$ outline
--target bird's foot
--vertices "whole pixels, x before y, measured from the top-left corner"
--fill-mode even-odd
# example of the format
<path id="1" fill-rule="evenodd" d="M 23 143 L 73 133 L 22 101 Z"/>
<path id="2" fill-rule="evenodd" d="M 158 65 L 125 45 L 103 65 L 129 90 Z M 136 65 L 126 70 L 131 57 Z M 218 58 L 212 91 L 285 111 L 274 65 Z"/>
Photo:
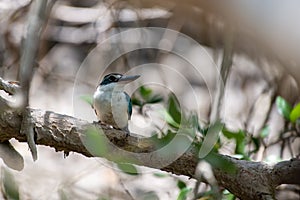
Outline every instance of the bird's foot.
<path id="1" fill-rule="evenodd" d="M 114 128 L 122 131 L 126 133 L 125 137 L 128 138 L 126 137 L 130 136 L 130 132 L 128 128 L 128 127 L 123 128 L 115 127 Z"/>
<path id="2" fill-rule="evenodd" d="M 126 128 L 122 129 L 125 133 L 126 131 L 126 139 L 129 135 L 130 137 L 130 132 L 128 128 L 128 125 Z"/>
<path id="3" fill-rule="evenodd" d="M 103 125 L 107 125 L 105 126 L 109 125 L 105 123 L 99 120 L 100 121 L 93 121 L 93 123 Z"/>

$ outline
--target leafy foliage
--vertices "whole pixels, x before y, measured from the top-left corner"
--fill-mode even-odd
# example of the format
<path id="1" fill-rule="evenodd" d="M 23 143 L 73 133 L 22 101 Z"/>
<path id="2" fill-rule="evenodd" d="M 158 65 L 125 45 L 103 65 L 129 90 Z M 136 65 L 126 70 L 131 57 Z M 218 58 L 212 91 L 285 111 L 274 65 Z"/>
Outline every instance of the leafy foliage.
<path id="1" fill-rule="evenodd" d="M 180 190 L 179 194 L 177 198 L 177 200 L 185 200 L 187 198 L 187 194 L 191 191 L 192 191 L 192 188 L 187 187 L 186 183 L 180 180 L 177 181 L 177 186 Z"/>
<path id="2" fill-rule="evenodd" d="M 166 133 L 162 136 L 164 137 L 158 138 L 158 135 L 155 135 L 151 137 L 152 142 L 153 142 L 157 149 L 158 149 L 166 145 L 171 141 L 173 140 L 176 135 L 176 133 L 170 130 L 168 130 L 167 133 Z"/>
<path id="3" fill-rule="evenodd" d="M 159 138 L 157 134 L 151 138 L 157 149 L 159 149 L 169 144 L 171 146 L 166 154 L 166 156 L 181 150 L 180 148 L 186 144 L 174 140 L 181 140 L 181 142 L 187 138 L 192 140 L 192 146 L 198 153 L 203 145 L 203 139 L 208 138 L 213 129 L 216 133 L 218 138 L 219 131 L 226 138 L 235 142 L 235 147 L 234 151 L 235 155 L 242 159 L 250 160 L 250 155 L 258 151 L 263 143 L 264 138 L 268 137 L 270 132 L 270 125 L 265 125 L 261 130 L 259 135 L 254 137 L 250 135 L 244 130 L 233 131 L 228 129 L 221 121 L 211 124 L 202 127 L 199 122 L 197 114 L 187 112 L 182 109 L 178 100 L 175 95 L 171 93 L 166 100 L 164 109 L 158 111 L 166 122 L 167 128 L 162 131 Z M 212 168 L 216 168 L 228 173 L 236 173 L 236 169 L 235 165 L 225 158 L 218 154 L 219 149 L 224 145 L 223 141 L 219 137 L 211 150 L 203 159 L 210 164 Z M 88 145 L 87 149 L 95 155 L 101 156 L 109 151 L 103 134 L 99 134 L 99 131 L 92 128 L 87 131 L 84 142 Z M 164 100 L 162 96 L 154 93 L 153 89 L 142 86 L 135 92 L 131 102 L 142 110 L 146 104 L 160 103 Z M 292 107 L 286 100 L 281 97 L 277 97 L 275 103 L 280 114 L 289 122 L 296 123 L 300 115 L 300 103 Z M 117 167 L 124 173 L 135 176 L 139 174 L 137 168 L 126 159 L 117 157 L 112 159 L 117 163 Z M 220 193 L 221 190 L 214 188 L 218 186 L 211 184 L 211 189 L 201 194 L 202 198 L 209 198 L 222 194 L 224 199 L 235 199 L 235 196 L 226 190 Z M 186 185 L 186 183 L 177 178 L 177 186 L 179 190 L 177 200 L 185 200 L 192 189 Z M 169 174 L 155 173 L 153 175 L 158 178 L 169 177 Z M 82 99 L 91 105 L 91 98 L 83 95 Z M 151 198 L 156 198 L 157 194 L 146 195 L 144 199 Z M 250 148 L 245 148 L 249 145 Z"/>
<path id="4" fill-rule="evenodd" d="M 3 166 L 2 168 L 2 184 L 3 192 L 6 198 L 6 199 L 13 200 L 18 200 L 20 199 L 19 192 L 19 187 L 12 173 L 11 173 L 6 169 Z"/>
<path id="5" fill-rule="evenodd" d="M 102 130 L 95 127 L 89 127 L 86 132 L 86 133 L 85 137 L 81 138 L 83 139 L 83 143 L 87 149 L 92 155 L 101 157 L 104 155 L 110 154 L 110 159 L 117 163 L 117 167 L 122 171 L 125 173 L 132 175 L 138 175 L 138 172 L 136 168 L 132 163 L 131 165 L 131 160 L 128 158 L 121 157 L 123 158 L 121 158 L 116 155 L 111 154 L 108 149 L 108 141 L 104 134 Z"/>
<path id="6" fill-rule="evenodd" d="M 178 180 L 177 183 L 177 187 L 180 189 L 182 189 L 187 187 L 185 182 L 184 182 L 180 180 Z"/>
<path id="7" fill-rule="evenodd" d="M 208 154 L 204 159 L 214 168 L 220 169 L 225 172 L 232 173 L 232 174 L 236 173 L 236 168 L 234 164 L 230 162 L 226 159 L 218 154 L 213 152 L 212 152 Z"/>
<path id="8" fill-rule="evenodd" d="M 172 92 L 169 96 L 168 100 L 167 109 L 168 112 L 171 117 L 172 115 L 172 119 L 178 124 L 180 124 L 181 120 L 181 110 L 179 102 L 175 95 Z"/>
<path id="9" fill-rule="evenodd" d="M 156 172 L 152 174 L 154 175 L 154 176 L 159 178 L 163 178 L 171 176 L 170 175 L 166 173 Z"/>
<path id="10" fill-rule="evenodd" d="M 129 163 L 124 163 L 118 162 L 120 163 L 117 163 L 118 168 L 125 173 L 131 175 L 138 175 L 138 171 L 135 166 Z"/>
<path id="11" fill-rule="evenodd" d="M 169 110 L 164 109 L 160 111 L 160 113 L 164 120 L 167 120 L 165 121 L 169 124 L 168 125 L 176 129 L 179 129 L 180 125 L 181 124 L 177 123 L 173 117 L 170 112 L 167 111 Z"/>
<path id="12" fill-rule="evenodd" d="M 224 190 L 223 192 L 224 198 L 222 199 L 227 200 L 233 200 L 237 198 L 231 193 L 227 190 Z"/>
<path id="13" fill-rule="evenodd" d="M 236 143 L 235 152 L 235 154 L 241 155 L 244 157 L 242 158 L 247 158 L 247 156 L 245 152 L 245 139 L 246 133 L 244 131 L 240 130 L 237 132 L 229 131 L 228 129 L 224 128 L 223 127 L 222 133 L 223 131 L 223 135 L 229 139 L 234 139 Z"/>
<path id="14" fill-rule="evenodd" d="M 284 117 L 286 121 L 293 123 L 293 124 L 297 122 L 297 121 L 300 117 L 300 103 L 296 104 L 293 108 L 291 104 L 286 101 L 283 97 L 279 96 L 276 99 L 276 105 L 279 113 Z"/>
<path id="15" fill-rule="evenodd" d="M 265 126 L 261 131 L 260 133 L 260 137 L 263 138 L 267 137 L 269 135 L 270 131 L 270 127 L 269 126 Z"/>
<path id="16" fill-rule="evenodd" d="M 162 96 L 158 94 L 154 94 L 153 90 L 151 88 L 143 86 L 141 86 L 134 94 L 131 100 L 132 100 L 132 104 L 140 107 L 141 110 L 146 104 L 153 104 L 158 103 L 163 101 L 163 97 Z"/>
<path id="17" fill-rule="evenodd" d="M 290 117 L 291 122 L 295 123 L 300 117 L 300 103 L 297 103 L 299 104 L 295 105 L 291 112 L 289 117 Z"/>
<path id="18" fill-rule="evenodd" d="M 92 106 L 93 104 L 93 97 L 90 95 L 83 95 L 79 97 L 81 98 L 80 99 Z"/>
<path id="19" fill-rule="evenodd" d="M 276 103 L 278 111 L 285 119 L 289 121 L 290 119 L 290 114 L 292 110 L 292 106 L 283 98 L 280 96 L 279 95 L 276 99 Z"/>
<path id="20" fill-rule="evenodd" d="M 198 155 L 199 158 L 203 158 L 209 154 L 210 152 L 215 151 L 217 152 L 220 147 L 220 145 L 219 134 L 224 126 L 224 124 L 219 120 L 209 125 L 207 128 L 204 139 L 203 140 L 200 144 L 200 147 Z"/>
<path id="21" fill-rule="evenodd" d="M 95 156 L 102 156 L 106 154 L 108 150 L 107 149 L 107 139 L 104 135 L 102 130 L 95 127 L 90 127 L 86 130 L 86 134 L 84 138 L 82 138 L 83 143 L 84 145 L 91 154 Z"/>
<path id="22" fill-rule="evenodd" d="M 186 188 L 183 188 L 181 189 L 179 194 L 177 198 L 177 200 L 183 200 L 187 199 L 187 195 L 191 190 L 192 192 L 192 188 L 184 187 Z"/>
<path id="23" fill-rule="evenodd" d="M 250 154 L 248 155 L 251 155 L 253 153 L 259 152 L 258 151 L 261 145 L 261 139 L 260 138 L 252 137 L 251 138 L 251 142 L 253 143 L 254 147 L 254 149 L 248 153 Z"/>

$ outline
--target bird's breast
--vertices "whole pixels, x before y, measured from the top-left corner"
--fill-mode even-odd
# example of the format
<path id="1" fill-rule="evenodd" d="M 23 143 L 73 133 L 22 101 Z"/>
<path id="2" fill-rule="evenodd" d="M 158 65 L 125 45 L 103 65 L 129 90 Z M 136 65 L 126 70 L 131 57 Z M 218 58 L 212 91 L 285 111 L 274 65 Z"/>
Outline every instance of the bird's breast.
<path id="1" fill-rule="evenodd" d="M 127 112 L 128 108 L 128 104 L 125 93 L 116 91 L 112 92 L 102 91 L 97 90 L 94 95 L 93 99 L 94 99 L 93 105 L 97 115 L 98 119 L 103 122 L 111 125 L 118 128 L 123 128 L 127 127 L 128 123 L 128 114 Z"/>

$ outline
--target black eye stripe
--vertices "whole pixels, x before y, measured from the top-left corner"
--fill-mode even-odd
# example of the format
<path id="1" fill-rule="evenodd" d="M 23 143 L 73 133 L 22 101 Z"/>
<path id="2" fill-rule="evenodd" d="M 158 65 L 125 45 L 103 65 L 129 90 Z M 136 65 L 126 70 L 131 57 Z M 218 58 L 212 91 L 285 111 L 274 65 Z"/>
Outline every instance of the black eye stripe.
<path id="1" fill-rule="evenodd" d="M 118 82 L 118 81 L 122 76 L 121 74 L 113 73 L 111 74 L 109 74 L 105 76 L 100 84 L 100 85 L 104 85 L 114 82 Z"/>

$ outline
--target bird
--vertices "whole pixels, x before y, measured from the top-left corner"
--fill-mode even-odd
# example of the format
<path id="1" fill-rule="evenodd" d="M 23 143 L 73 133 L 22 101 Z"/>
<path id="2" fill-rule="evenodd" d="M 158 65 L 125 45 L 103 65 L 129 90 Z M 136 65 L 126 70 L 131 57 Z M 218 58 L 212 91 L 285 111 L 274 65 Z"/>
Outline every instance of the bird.
<path id="1" fill-rule="evenodd" d="M 128 122 L 131 118 L 132 112 L 132 104 L 130 96 L 124 91 L 124 86 L 128 83 L 133 81 L 140 77 L 140 75 L 135 75 L 129 76 L 118 73 L 111 73 L 104 76 L 104 77 L 96 89 L 93 96 L 93 107 L 99 121 L 112 126 L 113 127 L 122 130 L 126 132 L 126 136 L 129 135 Z"/>

